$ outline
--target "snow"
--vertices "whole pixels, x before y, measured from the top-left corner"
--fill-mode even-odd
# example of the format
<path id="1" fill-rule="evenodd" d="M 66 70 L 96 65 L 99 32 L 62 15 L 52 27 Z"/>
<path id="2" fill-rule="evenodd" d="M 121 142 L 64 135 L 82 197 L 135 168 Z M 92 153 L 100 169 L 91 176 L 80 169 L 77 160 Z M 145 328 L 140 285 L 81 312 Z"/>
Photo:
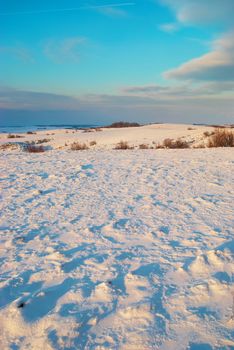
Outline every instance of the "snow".
<path id="1" fill-rule="evenodd" d="M 105 148 L 85 151 L 52 150 L 39 154 L 31 154 L 17 150 L 0 152 L 1 175 L 0 266 L 0 349 L 34 350 L 43 349 L 89 349 L 101 350 L 108 349 L 135 350 L 140 349 L 182 350 L 189 349 L 234 349 L 234 273 L 233 206 L 233 149 L 139 150 L 118 151 L 107 149 L 117 141 L 128 138 L 122 132 L 130 134 L 134 143 L 141 142 L 144 137 L 153 138 L 146 132 L 140 137 L 132 131 L 105 130 L 94 135 L 119 134 Z M 64 134 L 59 131 L 55 134 L 54 145 L 59 145 Z M 184 125 L 173 134 L 174 139 L 186 129 Z M 81 133 L 82 137 L 93 137 L 93 133 Z M 191 132 L 201 135 L 203 128 Z M 168 129 L 162 134 L 167 138 Z"/>
<path id="2" fill-rule="evenodd" d="M 34 141 L 45 139 L 45 138 L 50 140 L 45 146 L 57 149 L 66 148 L 70 148 L 70 145 L 74 142 L 80 142 L 89 145 L 91 141 L 96 141 L 97 145 L 90 147 L 96 149 L 112 149 L 121 141 L 125 141 L 129 142 L 129 145 L 137 147 L 141 144 L 146 144 L 150 147 L 155 147 L 155 144 L 160 143 L 167 138 L 171 138 L 175 139 L 180 138 L 192 143 L 195 146 L 205 142 L 203 133 L 213 131 L 213 128 L 208 126 L 199 126 L 179 124 L 178 125 L 172 124 L 152 124 L 150 125 L 146 125 L 139 127 L 123 128 L 119 129 L 113 128 L 100 128 L 96 129 L 82 130 L 68 130 L 62 129 L 37 131 L 36 134 L 30 135 L 24 134 L 16 134 L 24 137 L 20 138 L 9 139 L 8 134 L 0 133 L 0 143 Z"/>

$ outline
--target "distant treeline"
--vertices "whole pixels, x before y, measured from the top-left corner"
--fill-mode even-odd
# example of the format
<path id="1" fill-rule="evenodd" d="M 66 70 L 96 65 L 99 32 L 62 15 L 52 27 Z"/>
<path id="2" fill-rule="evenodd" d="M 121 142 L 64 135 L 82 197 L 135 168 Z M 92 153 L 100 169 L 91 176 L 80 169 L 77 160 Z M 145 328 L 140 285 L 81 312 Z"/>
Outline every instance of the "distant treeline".
<path id="1" fill-rule="evenodd" d="M 138 123 L 134 122 L 125 122 L 121 121 L 119 122 L 115 122 L 108 126 L 103 127 L 106 128 L 119 128 L 134 127 L 138 127 L 142 126 Z"/>

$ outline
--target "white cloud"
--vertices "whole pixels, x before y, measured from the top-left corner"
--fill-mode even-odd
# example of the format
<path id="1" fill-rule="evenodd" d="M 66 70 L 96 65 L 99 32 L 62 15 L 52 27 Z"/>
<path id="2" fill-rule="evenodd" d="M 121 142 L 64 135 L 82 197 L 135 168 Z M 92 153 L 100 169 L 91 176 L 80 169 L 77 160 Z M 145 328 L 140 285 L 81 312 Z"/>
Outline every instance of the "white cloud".
<path id="1" fill-rule="evenodd" d="M 214 42 L 212 51 L 198 58 L 192 60 L 183 64 L 179 67 L 169 71 L 164 74 L 165 78 L 170 79 L 184 80 L 201 81 L 211 81 L 215 82 L 222 81 L 230 81 L 234 82 L 234 32 L 224 36 L 220 39 Z"/>

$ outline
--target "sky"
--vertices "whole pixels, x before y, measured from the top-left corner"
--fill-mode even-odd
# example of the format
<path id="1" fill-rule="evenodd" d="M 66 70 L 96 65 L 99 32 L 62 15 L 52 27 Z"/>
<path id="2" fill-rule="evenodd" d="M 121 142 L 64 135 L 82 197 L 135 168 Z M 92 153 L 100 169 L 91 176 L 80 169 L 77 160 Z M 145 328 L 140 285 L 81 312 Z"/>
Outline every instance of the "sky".
<path id="1" fill-rule="evenodd" d="M 234 0 L 228 0 L 79 0 L 42 0 L 38 2 L 29 0 L 0 2 L 0 125 L 67 124 L 104 124 L 119 120 L 134 121 L 143 123 L 152 122 L 197 123 L 234 123 Z"/>

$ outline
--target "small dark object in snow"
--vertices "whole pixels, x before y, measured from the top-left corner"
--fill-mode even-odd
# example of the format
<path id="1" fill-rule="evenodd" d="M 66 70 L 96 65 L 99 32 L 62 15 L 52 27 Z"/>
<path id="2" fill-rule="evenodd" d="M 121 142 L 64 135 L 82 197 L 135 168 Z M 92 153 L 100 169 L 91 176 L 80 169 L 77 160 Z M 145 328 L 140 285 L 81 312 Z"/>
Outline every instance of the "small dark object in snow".
<path id="1" fill-rule="evenodd" d="M 22 308 L 25 307 L 26 303 L 25 305 L 25 302 L 21 302 L 18 306 L 18 308 Z"/>

